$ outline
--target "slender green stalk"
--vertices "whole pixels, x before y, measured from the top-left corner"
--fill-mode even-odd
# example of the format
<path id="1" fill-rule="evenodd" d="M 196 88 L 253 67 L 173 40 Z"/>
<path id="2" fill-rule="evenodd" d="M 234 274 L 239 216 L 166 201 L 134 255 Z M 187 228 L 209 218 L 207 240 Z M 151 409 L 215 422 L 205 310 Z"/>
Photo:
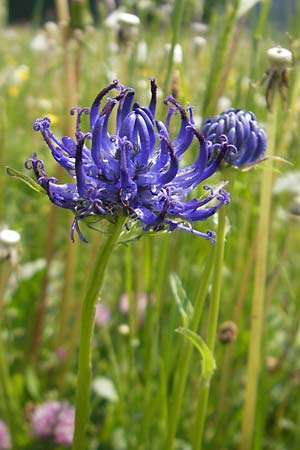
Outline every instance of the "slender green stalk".
<path id="1" fill-rule="evenodd" d="M 171 78 L 172 70 L 174 59 L 174 50 L 178 40 L 183 13 L 184 4 L 184 0 L 176 0 L 174 11 L 174 15 L 172 23 L 172 33 L 173 31 L 172 38 L 171 48 L 170 50 L 168 62 L 166 75 L 164 85 L 164 94 L 167 95 L 169 91 L 169 87 Z"/>
<path id="2" fill-rule="evenodd" d="M 121 231 L 124 219 L 120 218 L 116 225 L 113 226 L 112 233 L 107 239 L 97 256 L 93 270 L 90 277 L 82 308 L 81 325 L 80 344 L 78 360 L 78 373 L 77 378 L 76 401 L 75 430 L 72 450 L 85 450 L 88 448 L 86 440 L 86 432 L 89 416 L 89 405 L 91 374 L 91 364 L 92 336 L 94 324 L 95 307 L 103 281 L 106 268 L 112 251 Z"/>
<path id="3" fill-rule="evenodd" d="M 220 299 L 222 280 L 222 272 L 224 255 L 225 239 L 226 217 L 226 210 L 223 206 L 219 211 L 218 218 L 217 239 L 215 257 L 215 266 L 212 290 L 211 302 L 210 303 L 208 319 L 208 327 L 207 344 L 210 350 L 214 353 L 216 338 Z M 210 387 L 210 383 L 203 383 L 200 387 L 199 398 L 193 438 L 193 450 L 201 450 L 202 448 L 203 433 L 207 412 L 207 407 Z"/>
<path id="4" fill-rule="evenodd" d="M 38 300 L 37 303 L 37 309 L 35 317 L 29 351 L 29 358 L 36 363 L 38 362 L 41 346 L 42 336 L 44 328 L 44 323 L 46 315 L 47 305 L 47 294 L 49 279 L 50 266 L 54 256 L 55 240 L 56 235 L 55 230 L 57 225 L 58 209 L 55 205 L 51 205 L 48 220 L 47 234 L 45 239 L 46 241 L 46 252 L 45 256 L 46 264 L 45 273 L 43 278 Z M 61 172 L 59 169 L 56 174 Z"/>
<path id="5" fill-rule="evenodd" d="M 155 300 L 154 305 L 149 305 L 146 326 L 146 332 L 147 336 L 152 336 L 146 342 L 144 378 L 144 398 L 143 407 L 144 415 L 141 429 L 140 442 L 148 442 L 153 414 L 153 409 L 149 406 L 153 401 L 153 383 L 152 378 L 156 357 L 158 352 L 159 326 L 158 322 L 160 314 L 164 282 L 165 282 L 167 266 L 169 260 L 168 258 L 170 243 L 170 235 L 165 235 L 161 236 L 160 247 L 160 251 L 158 257 L 157 274 L 154 295 Z"/>
<path id="6" fill-rule="evenodd" d="M 14 447 L 19 428 L 20 428 L 19 421 L 19 415 L 18 413 L 19 409 L 16 403 L 16 396 L 13 390 L 9 372 L 9 362 L 8 353 L 3 340 L 2 334 L 3 318 L 3 313 L 0 316 L 0 387 L 1 399 L 3 399 L 3 404 L 1 404 L 1 408 L 5 413 L 12 440 L 13 446 Z"/>
<path id="7" fill-rule="evenodd" d="M 193 348 L 193 346 L 188 342 L 183 341 L 180 349 L 174 384 L 174 387 L 172 395 L 172 402 L 170 412 L 166 442 L 164 448 L 166 450 L 172 450 L 173 448 L 178 423 L 187 379 Z M 196 297 L 194 305 L 194 311 L 190 327 L 191 331 L 196 332 L 198 328 L 209 286 L 214 262 L 214 251 L 209 257 L 205 268 L 201 276 L 203 281 L 200 285 Z"/>
<path id="8" fill-rule="evenodd" d="M 219 37 L 212 60 L 211 66 L 206 87 L 206 94 L 203 103 L 203 107 L 202 116 L 205 117 L 210 114 L 214 114 L 214 112 L 218 98 L 217 99 L 218 88 L 222 77 L 224 64 L 230 42 L 231 42 L 232 33 L 236 22 L 238 10 L 240 4 L 240 0 L 235 0 L 229 8 L 225 25 L 222 32 Z"/>
<path id="9" fill-rule="evenodd" d="M 247 368 L 246 381 L 246 389 L 242 423 L 241 450 L 251 450 L 252 444 L 256 412 L 258 385 L 261 368 L 261 351 L 264 321 L 265 292 L 266 286 L 267 257 L 268 255 L 270 219 L 272 191 L 272 171 L 269 170 L 262 173 L 259 221 L 257 231 L 259 239 L 259 243 L 256 247 L 256 257 L 254 286 L 251 315 L 251 328 Z M 269 139 L 269 155 L 275 147 L 278 104 L 274 108 L 275 114 L 270 114 L 269 121 L 268 133 Z"/>
<path id="10" fill-rule="evenodd" d="M 133 251 L 132 246 L 129 245 L 126 249 L 125 277 L 125 283 L 126 293 L 128 298 L 129 312 L 130 339 L 132 343 L 136 336 L 136 303 L 134 298 L 133 289 L 133 280 L 132 273 L 133 269 L 132 264 L 132 253 Z M 130 346 L 132 352 L 133 348 L 134 347 Z"/>
<path id="11" fill-rule="evenodd" d="M 242 274 L 237 291 L 232 297 L 236 299 L 236 303 L 232 314 L 233 322 L 238 325 L 239 325 L 246 295 L 249 288 L 249 284 L 253 270 L 256 245 L 257 239 L 254 239 L 252 245 L 247 252 L 244 265 L 240 265 Z M 226 410 L 226 398 L 228 394 L 228 386 L 231 378 L 232 364 L 235 346 L 233 342 L 225 348 L 220 385 L 218 413 L 219 418 Z"/>

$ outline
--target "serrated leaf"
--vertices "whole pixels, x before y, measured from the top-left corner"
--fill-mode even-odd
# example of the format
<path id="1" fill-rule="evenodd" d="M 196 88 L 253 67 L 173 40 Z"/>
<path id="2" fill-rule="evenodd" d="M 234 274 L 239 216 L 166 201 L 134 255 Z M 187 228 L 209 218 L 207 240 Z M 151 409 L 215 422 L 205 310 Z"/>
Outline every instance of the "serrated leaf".
<path id="1" fill-rule="evenodd" d="M 21 172 L 16 170 L 9 167 L 6 167 L 6 171 L 8 175 L 18 179 L 19 180 L 26 184 L 32 189 L 37 192 L 41 193 L 46 194 L 45 190 L 32 178 L 29 176 Z"/>
<path id="2" fill-rule="evenodd" d="M 176 273 L 172 273 L 170 276 L 170 283 L 171 289 L 175 299 L 180 315 L 181 315 L 184 326 L 187 326 L 193 310 L 193 308 L 180 279 Z"/>
<path id="3" fill-rule="evenodd" d="M 216 368 L 216 363 L 213 355 L 211 351 L 208 347 L 203 338 L 194 332 L 186 328 L 180 327 L 175 330 L 175 331 L 180 334 L 186 337 L 197 349 L 200 352 L 202 360 L 201 369 L 201 376 L 204 383 L 208 383 L 212 375 Z"/>

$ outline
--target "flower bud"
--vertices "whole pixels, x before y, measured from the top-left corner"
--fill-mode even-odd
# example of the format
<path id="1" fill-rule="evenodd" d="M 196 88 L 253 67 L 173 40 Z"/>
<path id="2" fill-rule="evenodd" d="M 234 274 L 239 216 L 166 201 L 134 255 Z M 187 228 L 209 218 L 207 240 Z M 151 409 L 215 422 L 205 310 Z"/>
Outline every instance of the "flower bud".
<path id="1" fill-rule="evenodd" d="M 220 323 L 219 332 L 219 340 L 224 344 L 228 344 L 235 341 L 237 337 L 238 333 L 238 328 L 236 324 L 234 322 L 230 321 L 226 321 L 221 324 Z"/>
<path id="2" fill-rule="evenodd" d="M 214 144 L 219 142 L 222 135 L 226 137 L 229 145 L 236 146 L 237 153 L 228 153 L 224 160 L 229 164 L 238 167 L 245 165 L 250 164 L 262 159 L 265 153 L 267 146 L 267 138 L 263 129 L 259 127 L 255 115 L 251 112 L 232 108 L 216 116 L 205 120 L 202 127 L 202 132 L 205 138 Z"/>

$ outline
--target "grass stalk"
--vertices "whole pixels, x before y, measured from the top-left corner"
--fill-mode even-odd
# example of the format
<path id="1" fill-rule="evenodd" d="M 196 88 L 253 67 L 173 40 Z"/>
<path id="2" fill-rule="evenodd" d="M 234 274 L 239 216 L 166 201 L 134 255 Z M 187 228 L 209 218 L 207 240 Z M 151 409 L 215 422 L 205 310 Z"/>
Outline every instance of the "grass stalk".
<path id="1" fill-rule="evenodd" d="M 223 206 L 219 211 L 218 216 L 217 240 L 215 252 L 215 265 L 210 306 L 209 305 L 208 322 L 207 344 L 210 350 L 214 353 L 217 330 L 222 280 L 222 272 L 224 255 L 226 222 L 226 210 Z M 193 450 L 202 450 L 203 435 L 207 411 L 210 383 L 201 383 L 199 394 L 199 399 L 194 427 L 193 440 Z"/>
<path id="2" fill-rule="evenodd" d="M 273 175 L 271 170 L 267 170 L 261 174 L 261 191 L 257 234 L 259 242 L 256 248 L 254 287 L 252 302 L 251 317 L 251 326 L 246 379 L 246 387 L 243 414 L 242 423 L 242 433 L 240 446 L 241 450 L 250 450 L 252 446 L 255 422 L 258 386 L 261 369 L 261 351 L 264 323 L 265 294 L 266 288 L 267 262 L 268 254 L 271 204 Z M 269 113 L 269 124 L 268 128 L 269 146 L 269 156 L 275 147 L 276 133 L 276 127 L 278 115 L 278 103 L 274 108 L 275 113 Z M 272 164 L 272 159 L 269 163 Z"/>
<path id="3" fill-rule="evenodd" d="M 172 399 L 169 416 L 169 421 L 167 430 L 167 434 L 165 446 L 165 450 L 172 450 L 174 445 L 174 441 L 176 434 L 179 419 L 188 375 L 193 348 L 192 344 L 188 342 L 182 341 L 179 353 L 179 357 L 176 372 L 173 391 L 172 392 Z M 194 304 L 194 311 L 190 327 L 191 331 L 196 332 L 198 328 L 202 314 L 203 308 L 207 294 L 211 278 L 214 261 L 214 250 L 209 256 L 205 267 L 202 274 L 202 281 L 199 287 Z"/>
<path id="4" fill-rule="evenodd" d="M 175 47 L 178 42 L 180 30 L 183 15 L 184 3 L 186 3 L 182 0 L 176 0 L 173 14 L 172 29 L 172 39 L 171 46 L 169 54 L 166 74 L 164 83 L 164 87 L 163 91 L 165 96 L 167 95 L 169 91 L 173 65 L 174 61 L 174 53 Z"/>
<path id="5" fill-rule="evenodd" d="M 223 76 L 223 69 L 229 45 L 230 45 L 232 35 L 235 24 L 240 3 L 240 0 L 234 0 L 233 4 L 229 7 L 226 21 L 223 29 L 219 37 L 212 60 L 206 88 L 206 94 L 204 98 L 203 105 L 202 116 L 205 117 L 208 115 L 214 114 L 217 101 L 218 100 L 217 95 L 222 76 Z"/>

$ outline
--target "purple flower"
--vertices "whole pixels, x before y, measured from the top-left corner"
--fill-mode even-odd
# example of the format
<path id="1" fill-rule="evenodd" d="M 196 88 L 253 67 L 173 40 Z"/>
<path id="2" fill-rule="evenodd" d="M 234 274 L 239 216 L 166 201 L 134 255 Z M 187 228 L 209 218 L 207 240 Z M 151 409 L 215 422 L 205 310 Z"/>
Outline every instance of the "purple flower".
<path id="1" fill-rule="evenodd" d="M 105 305 L 101 302 L 100 302 L 96 304 L 96 308 L 95 321 L 96 325 L 102 326 L 108 323 L 111 317 L 111 312 L 110 308 Z"/>
<path id="2" fill-rule="evenodd" d="M 202 132 L 205 138 L 214 143 L 220 142 L 220 138 L 225 135 L 229 144 L 234 145 L 238 149 L 236 153 L 232 152 L 226 154 L 224 159 L 228 164 L 239 167 L 245 165 L 255 163 L 263 158 L 267 147 L 267 138 L 263 129 L 259 127 L 255 116 L 252 112 L 236 109 L 230 109 L 218 115 L 205 120 L 202 127 Z"/>
<path id="3" fill-rule="evenodd" d="M 63 402 L 57 420 L 54 432 L 54 439 L 57 445 L 71 446 L 72 444 L 74 432 L 75 416 L 75 412 L 74 408 L 70 406 L 65 402 Z"/>
<path id="4" fill-rule="evenodd" d="M 71 446 L 73 438 L 74 431 L 75 411 L 73 407 L 69 406 L 67 402 L 49 401 L 37 407 L 33 413 L 31 419 L 31 426 L 33 435 L 36 437 L 45 439 L 46 438 L 53 440 L 57 445 Z"/>
<path id="5" fill-rule="evenodd" d="M 105 218 L 114 222 L 118 216 L 124 216 L 140 222 L 145 231 L 152 230 L 157 231 L 165 229 L 171 231 L 178 228 L 213 240 L 213 233 L 209 231 L 205 233 L 198 231 L 194 228 L 194 222 L 203 221 L 216 212 L 219 207 L 229 202 L 229 194 L 223 189 L 214 190 L 207 185 L 203 186 L 204 194 L 200 199 L 186 199 L 190 192 L 214 173 L 228 152 L 228 146 L 226 140 L 213 144 L 208 142 L 194 125 L 191 106 L 185 110 L 171 95 L 164 100 L 168 108 L 165 122 L 155 119 L 157 87 L 153 78 L 151 84 L 151 98 L 149 106 L 143 106 L 134 101 L 134 90 L 115 81 L 100 91 L 90 108 L 75 108 L 70 112 L 77 115 L 75 140 L 65 135 L 60 141 L 50 130 L 50 119 L 46 117 L 36 120 L 33 126 L 34 130 L 40 131 L 54 158 L 70 174 L 71 182 L 59 184 L 55 178 L 47 176 L 43 161 L 37 158 L 36 154 L 25 162 L 26 168 L 33 171 L 38 182 L 44 189 L 52 202 L 58 206 L 72 210 L 75 216 L 71 229 L 71 237 L 73 241 L 75 229 L 84 241 L 77 222 L 91 216 L 99 220 Z M 193 164 L 181 168 L 180 161 L 194 139 L 199 145 L 198 155 Z M 180 112 L 181 124 L 177 135 L 173 140 L 170 136 L 170 123 L 175 112 Z M 112 113 L 118 105 L 114 132 L 110 135 L 108 128 Z M 89 132 L 82 132 L 81 119 L 84 114 L 89 114 Z M 102 99 L 112 90 L 118 90 L 116 97 L 110 98 L 101 106 Z"/>
<path id="6" fill-rule="evenodd" d="M 47 401 L 36 408 L 31 417 L 31 426 L 33 435 L 37 437 L 44 438 L 49 438 L 52 436 L 55 425 L 56 425 L 57 417 L 61 407 L 60 402 L 56 401 Z"/>
<path id="7" fill-rule="evenodd" d="M 1 419 L 0 422 L 0 450 L 10 450 L 11 448 L 11 440 L 9 432 L 6 425 L 5 424 Z"/>

